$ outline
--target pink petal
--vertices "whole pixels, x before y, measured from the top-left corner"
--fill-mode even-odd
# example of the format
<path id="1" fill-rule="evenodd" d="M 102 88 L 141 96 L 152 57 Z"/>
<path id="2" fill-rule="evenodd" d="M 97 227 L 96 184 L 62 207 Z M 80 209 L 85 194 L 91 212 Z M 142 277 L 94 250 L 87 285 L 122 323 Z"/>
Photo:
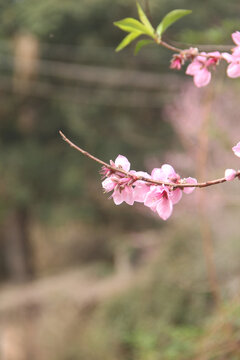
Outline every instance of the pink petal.
<path id="1" fill-rule="evenodd" d="M 137 176 L 142 176 L 146 178 L 151 178 L 151 176 L 146 172 L 140 171 L 136 171 L 133 170 L 129 172 L 132 173 Z"/>
<path id="2" fill-rule="evenodd" d="M 108 192 L 112 191 L 115 188 L 116 184 L 115 182 L 110 179 L 112 178 L 106 178 L 102 183 L 102 185 L 105 191 Z"/>
<path id="3" fill-rule="evenodd" d="M 240 32 L 238 31 L 237 31 L 232 34 L 232 38 L 236 45 L 240 45 Z"/>
<path id="4" fill-rule="evenodd" d="M 125 202 L 130 205 L 133 205 L 134 201 L 133 194 L 133 188 L 129 187 L 130 186 L 125 186 L 125 188 L 120 191 L 119 189 L 115 189 L 112 195 L 113 200 L 116 205 L 118 205 L 122 203 L 123 202 Z"/>
<path id="5" fill-rule="evenodd" d="M 160 198 L 161 198 L 162 188 L 163 187 L 157 186 L 152 186 L 150 190 L 146 195 L 144 203 L 145 206 L 150 207 L 152 211 L 156 211 L 157 204 Z"/>
<path id="6" fill-rule="evenodd" d="M 205 52 L 201 52 L 199 56 L 197 56 L 195 60 L 201 62 L 199 63 L 204 64 L 207 60 L 207 56 L 206 58 L 207 53 Z"/>
<path id="7" fill-rule="evenodd" d="M 123 201 L 124 201 L 129 205 L 133 205 L 134 201 L 133 190 L 133 188 L 128 186 L 124 186 L 126 187 L 122 190 L 121 194 L 122 194 Z"/>
<path id="8" fill-rule="evenodd" d="M 115 166 L 118 167 L 122 167 L 122 169 L 128 172 L 130 169 L 130 163 L 126 157 L 121 155 L 118 155 L 118 156 L 115 161 Z"/>
<path id="9" fill-rule="evenodd" d="M 163 164 L 161 168 L 166 178 L 166 179 L 171 178 L 173 178 L 177 176 L 177 175 L 174 169 L 171 165 L 167 164 Z"/>
<path id="10" fill-rule="evenodd" d="M 116 205 L 120 205 L 124 200 L 123 197 L 122 192 L 121 192 L 117 189 L 115 189 L 112 195 L 113 200 Z"/>
<path id="11" fill-rule="evenodd" d="M 236 58 L 239 58 L 240 54 L 240 46 L 238 46 L 236 47 L 232 50 L 233 59 L 234 58 L 237 60 Z"/>
<path id="12" fill-rule="evenodd" d="M 159 181 L 166 181 L 166 178 L 164 173 L 162 169 L 163 168 L 154 168 L 151 173 L 151 176 L 154 180 Z"/>
<path id="13" fill-rule="evenodd" d="M 182 190 L 178 188 L 174 190 L 169 193 L 170 200 L 172 201 L 173 205 L 177 204 L 181 199 L 182 195 Z"/>
<path id="14" fill-rule="evenodd" d="M 189 177 L 184 179 L 186 183 L 191 184 L 197 184 L 197 180 L 195 178 Z M 186 187 L 183 189 L 184 193 L 188 194 L 192 193 L 195 189 L 195 187 Z"/>
<path id="15" fill-rule="evenodd" d="M 234 179 L 237 172 L 233 169 L 226 169 L 225 172 L 225 179 L 228 181 L 230 181 Z"/>
<path id="16" fill-rule="evenodd" d="M 205 68 L 202 69 L 194 75 L 194 82 L 197 87 L 202 87 L 208 85 L 211 79 L 211 72 Z"/>
<path id="17" fill-rule="evenodd" d="M 240 64 L 239 64 L 235 62 L 234 62 L 230 64 L 227 69 L 227 75 L 231 78 L 235 78 L 240 76 Z"/>
<path id="18" fill-rule="evenodd" d="M 144 202 L 147 194 L 150 190 L 150 186 L 146 185 L 146 183 L 139 181 L 138 180 L 135 184 L 135 189 L 134 187 L 133 193 L 134 201 L 139 202 Z"/>
<path id="19" fill-rule="evenodd" d="M 199 61 L 194 60 L 193 62 L 189 64 L 186 70 L 186 74 L 188 75 L 192 75 L 192 76 L 194 75 L 201 69 L 202 65 Z"/>
<path id="20" fill-rule="evenodd" d="M 166 220 L 171 216 L 173 208 L 173 205 L 170 199 L 165 197 L 162 197 L 158 203 L 157 207 L 156 209 L 159 216 L 164 220 Z"/>
<path id="21" fill-rule="evenodd" d="M 240 142 L 238 142 L 237 145 L 232 148 L 232 149 L 234 153 L 237 157 L 240 157 Z"/>
<path id="22" fill-rule="evenodd" d="M 228 53 L 222 53 L 222 58 L 228 62 L 229 63 L 231 63 L 233 60 L 234 59 L 232 55 Z"/>

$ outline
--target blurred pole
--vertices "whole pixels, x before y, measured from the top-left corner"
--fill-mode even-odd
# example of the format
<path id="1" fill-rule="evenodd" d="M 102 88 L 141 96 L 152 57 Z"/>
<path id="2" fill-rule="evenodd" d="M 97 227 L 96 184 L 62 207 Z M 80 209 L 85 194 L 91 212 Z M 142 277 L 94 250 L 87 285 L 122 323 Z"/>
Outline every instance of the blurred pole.
<path id="1" fill-rule="evenodd" d="M 207 213 L 208 205 L 207 193 L 205 189 L 203 190 L 198 191 L 198 196 L 200 219 L 200 223 L 201 233 L 203 245 L 203 250 L 206 263 L 207 273 L 210 290 L 213 296 L 215 302 L 216 308 L 220 302 L 220 291 L 218 282 L 217 277 L 216 267 L 214 259 L 214 253 L 213 240 Z M 199 134 L 199 142 L 197 158 L 197 179 L 203 179 L 207 178 L 207 167 L 208 149 L 209 135 L 208 137 L 209 129 L 209 124 L 211 113 L 211 108 L 213 100 L 214 92 L 212 85 L 206 90 L 204 99 L 203 101 L 204 111 L 201 128 Z"/>
<path id="2" fill-rule="evenodd" d="M 13 85 L 14 89 L 17 93 L 24 94 L 29 94 L 32 84 L 31 80 L 35 78 L 38 69 L 39 47 L 38 41 L 34 35 L 28 34 L 20 34 L 15 38 L 14 49 L 14 70 Z"/>
<path id="3" fill-rule="evenodd" d="M 36 115 L 35 117 L 36 112 L 35 107 L 31 98 L 31 92 L 34 85 L 34 79 L 38 76 L 39 53 L 39 44 L 37 38 L 31 34 L 26 33 L 16 35 L 14 46 L 14 63 L 13 86 L 14 93 L 17 94 L 19 102 L 19 110 L 18 108 L 19 115 L 17 119 L 18 124 L 18 128 L 23 134 L 27 134 L 31 133 L 34 127 Z"/>

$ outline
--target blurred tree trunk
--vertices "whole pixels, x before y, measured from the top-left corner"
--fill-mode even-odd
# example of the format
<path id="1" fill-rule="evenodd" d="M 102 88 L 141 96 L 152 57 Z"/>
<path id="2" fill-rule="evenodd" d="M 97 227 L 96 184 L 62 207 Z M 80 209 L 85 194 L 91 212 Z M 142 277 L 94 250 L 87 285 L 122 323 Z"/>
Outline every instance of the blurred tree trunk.
<path id="1" fill-rule="evenodd" d="M 29 231 L 28 233 L 30 218 L 27 209 L 23 208 L 18 208 L 9 213 L 5 220 L 2 233 L 3 237 L 3 250 L 4 272 L 6 277 L 14 281 L 25 281 L 29 279 L 33 276 L 33 265 L 32 248 L 30 242 Z"/>
<path id="2" fill-rule="evenodd" d="M 18 282 L 25 281 L 33 276 L 33 266 L 32 249 L 28 230 L 30 221 L 27 207 L 14 205 L 16 206 L 10 211 L 5 220 L 2 229 L 2 239 L 1 239 L 3 250 L 0 262 L 2 263 L 0 266 L 4 277 Z M 15 37 L 14 48 L 14 60 L 13 89 L 17 94 L 21 103 L 24 105 L 19 111 L 18 124 L 18 129 L 22 134 L 31 133 L 34 117 L 34 110 L 31 104 L 30 97 L 32 82 L 37 73 L 38 55 L 38 41 L 33 35 L 26 33 L 20 33 Z"/>

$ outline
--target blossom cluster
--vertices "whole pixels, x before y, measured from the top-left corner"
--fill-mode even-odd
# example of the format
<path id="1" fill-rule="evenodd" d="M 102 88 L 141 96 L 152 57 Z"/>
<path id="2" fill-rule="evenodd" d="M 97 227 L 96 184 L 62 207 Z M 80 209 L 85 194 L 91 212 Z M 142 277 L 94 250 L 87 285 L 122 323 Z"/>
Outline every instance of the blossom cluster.
<path id="1" fill-rule="evenodd" d="M 173 206 L 179 202 L 182 196 L 182 192 L 189 194 L 194 190 L 194 187 L 186 187 L 180 188 L 168 185 L 170 183 L 175 185 L 180 184 L 196 184 L 197 180 L 190 177 L 183 179 L 177 174 L 172 166 L 168 164 L 164 164 L 161 168 L 154 168 L 151 173 L 151 175 L 145 172 L 130 170 L 130 163 L 125 156 L 119 155 L 114 162 L 112 160 L 110 163 L 114 171 L 105 167 L 102 168 L 102 173 L 106 179 L 102 183 L 103 189 L 107 192 L 112 192 L 111 197 L 116 205 L 126 202 L 127 204 L 132 205 L 136 202 L 142 203 L 160 216 L 163 220 L 167 220 L 171 215 L 173 210 Z M 163 182 L 159 185 L 143 180 L 141 178 L 150 179 L 156 182 Z"/>
<path id="2" fill-rule="evenodd" d="M 182 193 L 190 194 L 195 188 L 197 183 L 196 179 L 191 177 L 185 178 L 181 178 L 179 174 L 177 174 L 172 166 L 168 164 L 161 165 L 161 168 L 154 168 L 151 173 L 151 175 L 146 172 L 140 171 L 130 170 L 130 163 L 126 157 L 119 154 L 115 161 L 116 162 L 110 161 L 110 167 L 103 166 L 101 172 L 104 179 L 102 183 L 102 186 L 105 192 L 112 192 L 110 198 L 112 198 L 115 204 L 119 205 L 124 202 L 132 206 L 136 202 L 142 203 L 160 216 L 163 220 L 167 220 L 171 216 L 173 209 L 173 205 L 177 204 L 182 199 Z M 224 177 L 225 181 L 230 181 L 235 179 L 235 177 L 239 176 L 237 171 L 233 169 L 226 169 Z M 238 144 L 232 148 L 233 151 L 236 156 L 240 157 L 240 141 Z M 184 184 L 190 184 L 194 187 L 188 186 L 184 186 Z M 176 186 L 180 184 L 180 188 Z"/>
<path id="3" fill-rule="evenodd" d="M 170 68 L 180 70 L 185 61 L 191 61 L 186 70 L 186 74 L 192 76 L 195 84 L 198 87 L 202 87 L 208 85 L 211 80 L 211 71 L 216 69 L 216 65 L 220 64 L 220 60 L 224 60 L 228 63 L 227 74 L 230 78 L 240 77 L 240 32 L 236 30 L 232 35 L 233 42 L 237 45 L 232 49 L 232 54 L 226 53 L 221 53 L 218 51 L 206 53 L 207 52 L 201 52 L 199 53 L 197 48 L 190 48 L 182 51 L 177 54 L 174 54 L 171 63 Z"/>

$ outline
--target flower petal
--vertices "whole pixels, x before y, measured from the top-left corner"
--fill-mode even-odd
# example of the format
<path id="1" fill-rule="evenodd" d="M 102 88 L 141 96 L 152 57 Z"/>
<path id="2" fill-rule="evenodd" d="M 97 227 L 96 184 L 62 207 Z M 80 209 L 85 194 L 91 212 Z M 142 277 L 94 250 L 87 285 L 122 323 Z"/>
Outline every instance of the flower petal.
<path id="1" fill-rule="evenodd" d="M 150 207 L 152 211 L 156 211 L 157 204 L 160 199 L 162 195 L 162 187 L 158 186 L 152 186 L 150 190 L 146 195 L 144 203 L 145 206 Z"/>
<path id="2" fill-rule="evenodd" d="M 227 75 L 231 78 L 235 78 L 240 76 L 240 64 L 236 62 L 233 62 L 232 64 L 231 62 L 227 69 Z"/>
<path id="3" fill-rule="evenodd" d="M 195 60 L 193 62 L 189 64 L 186 70 L 186 74 L 188 75 L 192 75 L 192 76 L 194 75 L 201 69 L 202 65 L 199 61 Z"/>
<path id="4" fill-rule="evenodd" d="M 154 168 L 151 173 L 151 176 L 154 180 L 159 181 L 166 181 L 166 177 L 163 171 L 162 172 L 162 168 Z"/>
<path id="5" fill-rule="evenodd" d="M 240 45 L 240 32 L 238 31 L 237 31 L 232 34 L 232 38 L 236 45 Z"/>
<path id="6" fill-rule="evenodd" d="M 146 185 L 146 183 L 139 181 L 138 181 L 134 184 L 135 186 L 133 191 L 134 201 L 139 202 L 144 202 L 147 194 L 150 190 L 150 186 Z"/>
<path id="7" fill-rule="evenodd" d="M 105 191 L 108 192 L 112 191 L 115 188 L 116 184 L 113 180 L 112 182 L 111 176 L 110 178 L 106 178 L 102 183 L 102 185 Z"/>
<path id="8" fill-rule="evenodd" d="M 182 190 L 178 188 L 174 190 L 169 193 L 170 200 L 171 200 L 174 206 L 176 204 L 181 200 L 182 196 Z"/>
<path id="9" fill-rule="evenodd" d="M 187 183 L 192 184 L 197 184 L 197 180 L 195 178 L 189 177 L 187 178 L 186 178 L 183 180 Z M 188 194 L 192 193 L 195 189 L 195 187 L 186 187 L 183 189 L 184 193 Z"/>
<path id="10" fill-rule="evenodd" d="M 204 68 L 200 70 L 194 75 L 194 82 L 197 87 L 202 87 L 208 85 L 211 79 L 211 73 L 208 69 Z"/>
<path id="11" fill-rule="evenodd" d="M 173 205 L 170 199 L 163 196 L 158 203 L 157 207 L 156 209 L 159 216 L 164 220 L 166 220 L 171 216 L 173 208 Z"/>
<path id="12" fill-rule="evenodd" d="M 235 60 L 239 60 L 240 54 L 240 46 L 236 46 L 238 47 L 235 47 L 232 51 L 233 58 L 235 58 Z"/>
<path id="13" fill-rule="evenodd" d="M 115 205 L 119 205 L 124 201 L 123 197 L 122 192 L 121 192 L 117 189 L 115 189 L 112 195 L 113 200 L 115 204 Z"/>
<path id="14" fill-rule="evenodd" d="M 167 179 L 171 178 L 175 178 L 177 175 L 174 169 L 171 165 L 167 164 L 163 164 L 161 168 L 166 178 Z"/>
<path id="15" fill-rule="evenodd" d="M 222 58 L 228 62 L 229 63 L 231 63 L 233 60 L 234 59 L 232 55 L 228 53 L 222 53 Z"/>
<path id="16" fill-rule="evenodd" d="M 130 163 L 126 157 L 121 155 L 118 155 L 118 156 L 115 161 L 115 166 L 118 167 L 122 167 L 122 169 L 128 172 L 130 169 Z"/>
<path id="17" fill-rule="evenodd" d="M 126 187 L 123 189 L 121 193 L 123 200 L 124 201 L 129 205 L 133 205 L 134 201 L 133 190 L 133 188 L 128 186 L 124 186 Z"/>

